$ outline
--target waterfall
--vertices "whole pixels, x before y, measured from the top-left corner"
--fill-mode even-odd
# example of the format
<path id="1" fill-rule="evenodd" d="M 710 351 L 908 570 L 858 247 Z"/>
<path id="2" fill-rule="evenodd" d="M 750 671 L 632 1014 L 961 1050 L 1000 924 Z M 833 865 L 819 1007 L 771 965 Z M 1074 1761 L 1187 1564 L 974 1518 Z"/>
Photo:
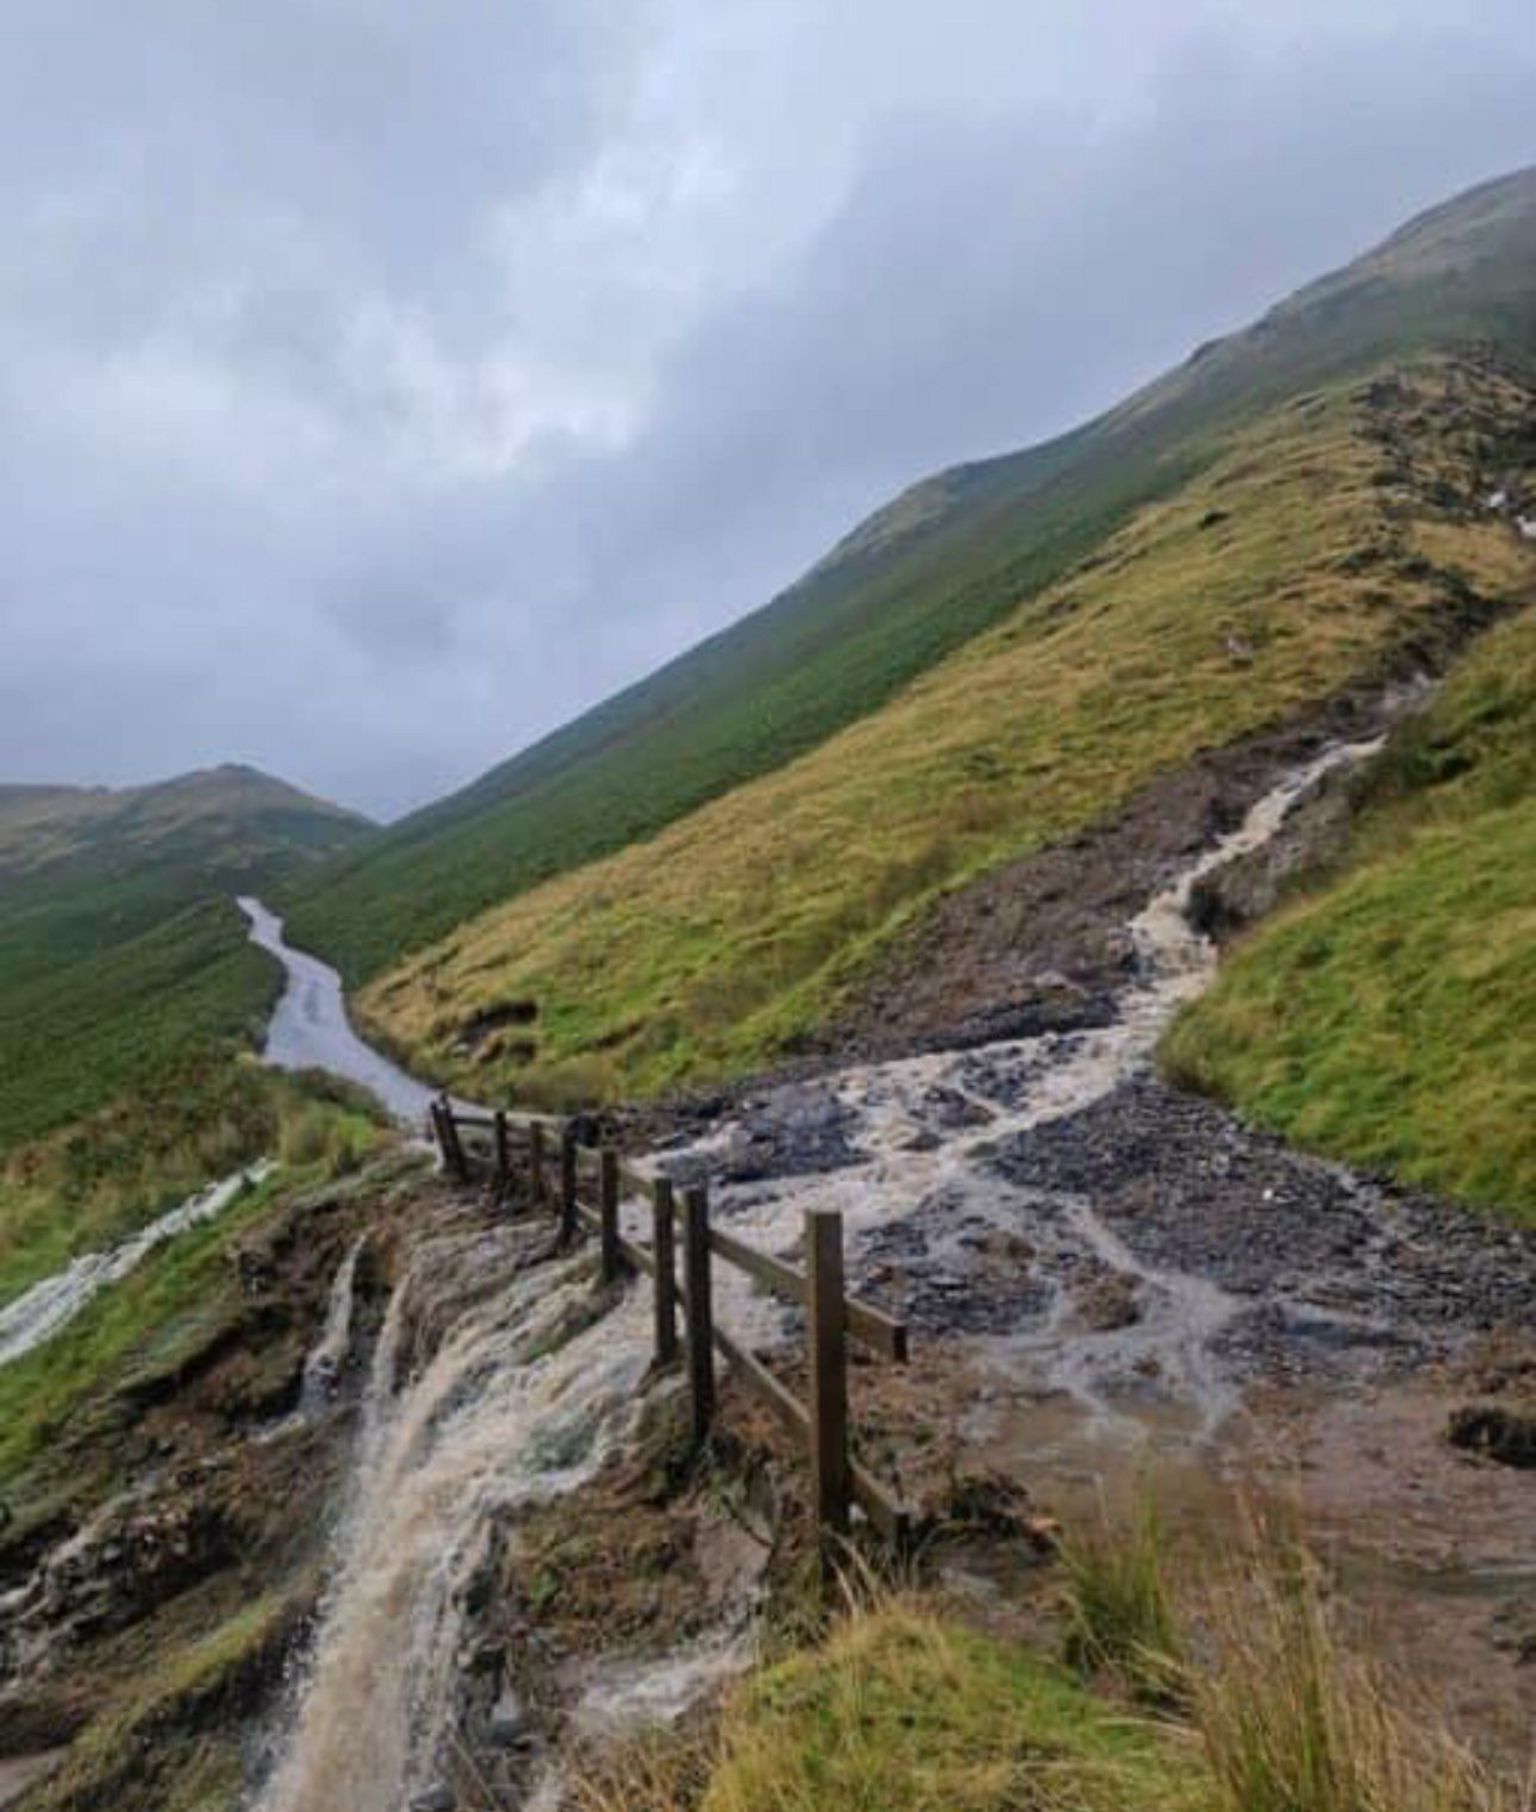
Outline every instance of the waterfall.
<path id="1" fill-rule="evenodd" d="M 267 1812 L 395 1812 L 441 1777 L 442 1745 L 454 1728 L 465 1587 L 483 1561 L 495 1519 L 522 1505 L 572 1490 L 593 1474 L 629 1430 L 649 1355 L 649 1310 L 635 1292 L 595 1322 L 589 1272 L 575 1261 L 530 1262 L 547 1246 L 547 1232 L 509 1226 L 488 1232 L 452 1233 L 422 1242 L 396 1289 L 374 1354 L 351 1497 L 339 1539 L 336 1566 L 291 1739 L 258 1805 Z M 444 1329 L 439 1346 L 418 1371 L 397 1382 L 422 1318 Z"/>

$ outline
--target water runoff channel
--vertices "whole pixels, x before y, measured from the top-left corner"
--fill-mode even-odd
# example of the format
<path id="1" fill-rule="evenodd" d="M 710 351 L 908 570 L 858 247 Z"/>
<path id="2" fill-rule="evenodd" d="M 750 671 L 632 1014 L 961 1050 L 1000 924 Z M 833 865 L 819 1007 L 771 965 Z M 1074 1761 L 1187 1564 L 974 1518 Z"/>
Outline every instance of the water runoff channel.
<path id="1" fill-rule="evenodd" d="M 338 1519 L 322 1616 L 255 1812 L 394 1812 L 441 1804 L 463 1713 L 465 1611 L 509 1512 L 577 1489 L 630 1436 L 649 1359 L 650 1311 L 642 1291 L 630 1291 L 594 1324 L 581 1260 L 548 1255 L 548 1228 L 448 1213 L 413 1235 L 371 1354 L 349 1355 L 355 1248 L 338 1274 L 311 1372 L 318 1383 L 352 1358 L 364 1369 L 349 1483 Z M 1112 1026 L 1080 1035 L 1007 1041 L 987 1050 L 1029 1077 L 1009 1124 L 1034 1125 L 1078 1112 L 1148 1066 L 1161 1027 L 1214 973 L 1215 952 L 1186 916 L 1193 884 L 1223 860 L 1261 847 L 1322 776 L 1375 750 L 1366 744 L 1334 747 L 1287 776 L 1148 905 L 1130 926 L 1139 959 Z M 830 1174 L 790 1179 L 779 1189 L 723 1186 L 716 1201 L 735 1232 L 781 1248 L 807 1205 L 842 1207 L 851 1247 L 900 1224 L 939 1190 L 964 1206 L 1004 1187 L 979 1164 L 975 1131 L 912 1150 L 913 1107 L 958 1061 L 941 1054 L 847 1069 L 825 1084 L 856 1117 L 862 1161 Z M 289 1068 L 322 1068 L 371 1090 L 402 1124 L 419 1123 L 434 1092 L 364 1043 L 348 1022 L 339 978 L 324 962 L 285 943 L 280 920 L 255 899 L 241 899 L 252 939 L 283 965 L 288 980 L 265 1041 L 266 1061 Z M 1203 1431 L 1230 1407 L 1203 1356 L 1228 1304 L 1189 1280 L 1148 1273 L 1144 1280 L 1159 1305 L 1136 1338 L 1157 1343 Z M 743 1652 L 737 1629 L 713 1645 L 649 1667 L 630 1684 L 637 1704 L 653 1710 L 681 1700 Z M 724 1318 L 753 1346 L 784 1337 L 783 1313 L 735 1275 L 722 1281 Z M 1107 1413 L 1070 1327 L 1048 1328 L 1041 1339 L 1055 1374 L 1090 1416 Z M 412 1328 L 425 1320 L 445 1329 L 431 1357 L 413 1369 L 407 1357 Z M 1101 1250 L 1114 1238 L 1081 1204 L 1067 1233 Z M 733 1133 L 729 1125 L 677 1156 L 706 1160 Z M 554 1769 L 532 1777 L 530 1805 L 553 1802 Z M 624 1690 L 602 1683 L 604 1710 L 617 1716 Z M 492 1708 L 515 1727 L 516 1704 Z M 324 1414 L 323 1388 L 307 1395 Z"/>

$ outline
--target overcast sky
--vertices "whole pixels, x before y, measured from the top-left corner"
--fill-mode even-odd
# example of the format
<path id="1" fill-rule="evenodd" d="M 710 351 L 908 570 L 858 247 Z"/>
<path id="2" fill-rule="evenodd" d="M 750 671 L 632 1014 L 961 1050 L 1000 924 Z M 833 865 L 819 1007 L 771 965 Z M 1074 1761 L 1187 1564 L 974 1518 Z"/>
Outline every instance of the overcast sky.
<path id="1" fill-rule="evenodd" d="M 136 782 L 227 759 L 246 760 L 382 815 L 427 801 L 774 593 L 865 512 L 926 470 L 1053 434 L 1471 181 L 1536 160 L 1536 39 L 1528 0 L 1278 0 L 542 0 L 5 0 L 0 53 L 0 779 Z"/>

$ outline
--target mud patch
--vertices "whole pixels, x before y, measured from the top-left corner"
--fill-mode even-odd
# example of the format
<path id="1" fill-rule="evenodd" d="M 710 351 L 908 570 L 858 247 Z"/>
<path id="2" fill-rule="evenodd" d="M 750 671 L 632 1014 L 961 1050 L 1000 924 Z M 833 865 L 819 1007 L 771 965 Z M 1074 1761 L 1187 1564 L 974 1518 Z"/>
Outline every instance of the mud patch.
<path id="1" fill-rule="evenodd" d="M 1126 927 L 1138 911 L 1215 838 L 1231 831 L 1285 770 L 1303 763 L 1333 741 L 1361 741 L 1398 715 L 1412 695 L 1363 691 L 1342 696 L 1303 722 L 1210 752 L 1151 783 L 1108 823 L 1019 859 L 942 900 L 916 932 L 889 952 L 818 1044 L 825 1055 L 839 1061 L 878 1059 L 916 1051 L 952 1049 L 1105 1027 L 1116 1017 L 1116 994 L 1136 972 L 1138 954 Z"/>

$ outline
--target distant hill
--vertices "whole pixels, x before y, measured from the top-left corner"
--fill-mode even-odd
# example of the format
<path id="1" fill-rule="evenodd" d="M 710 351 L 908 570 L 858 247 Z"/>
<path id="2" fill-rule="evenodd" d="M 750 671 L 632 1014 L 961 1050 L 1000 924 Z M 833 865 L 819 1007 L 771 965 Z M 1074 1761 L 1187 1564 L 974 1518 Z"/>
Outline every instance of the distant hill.
<path id="1" fill-rule="evenodd" d="M 277 884 L 320 859 L 349 848 L 372 828 L 361 817 L 248 767 L 228 765 L 141 787 L 122 789 L 0 785 L 0 977 L 14 974 L 23 960 L 50 966 L 122 941 L 198 899 Z"/>
<path id="2" fill-rule="evenodd" d="M 275 980 L 267 960 L 245 949 L 240 919 L 228 896 L 239 890 L 270 890 L 370 834 L 365 819 L 247 767 L 223 766 L 132 789 L 0 785 L 0 1148 L 90 1110 L 153 1066 L 177 1058 L 202 1040 L 235 1032 L 262 1008 Z"/>
<path id="3" fill-rule="evenodd" d="M 1185 364 L 1086 427 L 1024 452 L 954 468 L 916 485 L 853 531 L 801 580 L 765 607 L 441 802 L 406 819 L 326 871 L 323 884 L 294 890 L 288 906 L 295 935 L 328 953 L 356 984 L 496 902 L 648 837 L 711 800 L 816 748 L 1061 578 L 1146 505 L 1175 494 L 1215 461 L 1230 434 L 1291 397 L 1433 349 L 1475 344 L 1522 365 L 1536 356 L 1536 172 L 1526 171 L 1480 187 L 1419 217 L 1351 266 L 1301 291 L 1246 330 L 1201 348 Z"/>

